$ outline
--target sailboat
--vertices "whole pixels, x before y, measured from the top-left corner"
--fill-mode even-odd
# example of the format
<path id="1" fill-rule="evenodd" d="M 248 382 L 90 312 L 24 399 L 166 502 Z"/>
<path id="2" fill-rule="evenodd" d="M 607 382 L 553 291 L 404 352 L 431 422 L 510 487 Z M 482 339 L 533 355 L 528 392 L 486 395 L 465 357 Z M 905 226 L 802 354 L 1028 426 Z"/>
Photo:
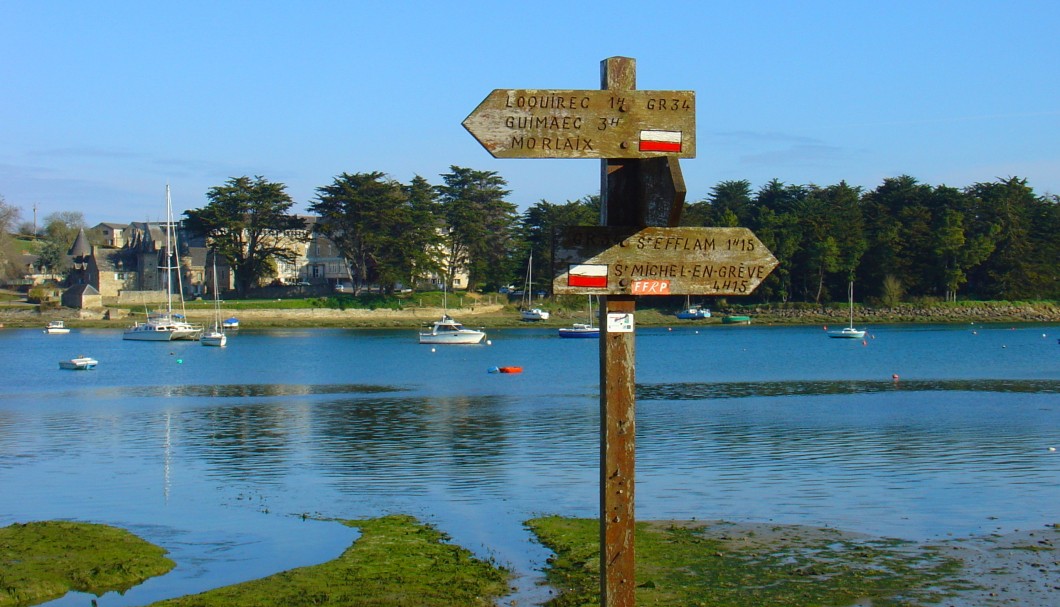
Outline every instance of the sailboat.
<path id="1" fill-rule="evenodd" d="M 588 296 L 588 323 L 574 323 L 571 327 L 558 329 L 558 335 L 562 338 L 599 338 L 599 327 L 593 326 L 592 300 L 592 296 Z"/>
<path id="2" fill-rule="evenodd" d="M 532 264 L 532 260 L 533 256 L 531 252 L 528 262 L 526 278 L 524 285 L 522 308 L 520 312 L 522 321 L 535 321 L 548 320 L 550 317 L 550 313 L 538 307 L 531 307 L 531 303 L 533 299 Z"/>
<path id="3" fill-rule="evenodd" d="M 423 344 L 449 345 L 458 344 L 478 344 L 485 340 L 487 334 L 481 330 L 468 329 L 447 314 L 447 288 L 443 283 L 443 314 L 440 320 L 434 322 L 429 331 L 418 333 L 418 343 Z"/>
<path id="4" fill-rule="evenodd" d="M 676 313 L 676 317 L 680 319 L 690 319 L 694 320 L 711 318 L 711 313 L 710 309 L 697 304 L 697 305 L 691 304 L 690 297 L 686 296 L 686 304 L 684 309 Z"/>
<path id="5" fill-rule="evenodd" d="M 854 328 L 853 323 L 853 281 L 850 281 L 848 288 L 849 316 L 849 326 L 840 330 L 832 331 L 828 331 L 828 337 L 835 338 L 862 339 L 867 331 Z"/>
<path id="6" fill-rule="evenodd" d="M 224 325 L 221 319 L 220 301 L 218 289 L 216 259 L 216 252 L 215 250 L 213 261 L 213 275 L 214 316 L 213 323 L 209 329 L 204 333 L 200 341 L 203 346 L 225 347 L 227 342 L 227 337 L 224 331 Z"/>
<path id="7" fill-rule="evenodd" d="M 165 312 L 148 312 L 146 321 L 137 323 L 123 332 L 123 340 L 151 341 L 198 340 L 204 331 L 202 326 L 188 323 L 185 318 L 183 297 L 180 288 L 180 274 L 179 257 L 176 251 L 176 243 L 169 184 L 166 188 L 166 212 L 164 265 L 158 268 L 162 271 L 167 293 Z M 173 310 L 173 275 L 176 271 L 178 286 L 178 297 L 180 298 L 181 314 L 175 314 Z"/>

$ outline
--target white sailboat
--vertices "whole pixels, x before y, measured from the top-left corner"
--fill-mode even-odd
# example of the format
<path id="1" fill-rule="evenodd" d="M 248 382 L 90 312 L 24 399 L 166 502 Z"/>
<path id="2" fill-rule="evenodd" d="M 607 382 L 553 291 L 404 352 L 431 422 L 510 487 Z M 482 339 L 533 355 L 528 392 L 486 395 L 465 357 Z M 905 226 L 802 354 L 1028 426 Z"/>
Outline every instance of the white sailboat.
<path id="1" fill-rule="evenodd" d="M 550 317 L 550 313 L 538 307 L 532 307 L 533 295 L 532 268 L 532 251 L 528 263 L 526 278 L 524 285 L 522 307 L 520 311 L 521 319 L 525 321 L 535 321 L 548 320 Z"/>
<path id="2" fill-rule="evenodd" d="M 828 331 L 828 336 L 832 338 L 863 339 L 867 331 L 854 328 L 853 323 L 853 281 L 850 281 L 848 288 L 849 318 L 849 323 L 848 327 L 838 330 L 832 331 Z"/>
<path id="3" fill-rule="evenodd" d="M 224 325 L 221 319 L 220 301 L 218 289 L 216 259 L 216 250 L 213 259 L 213 271 L 212 276 L 213 280 L 214 310 L 214 316 L 213 323 L 210 327 L 203 335 L 200 341 L 201 345 L 206 346 L 225 347 L 227 342 L 227 336 L 224 330 Z"/>
<path id="4" fill-rule="evenodd" d="M 598 338 L 600 332 L 599 327 L 594 326 L 593 322 L 592 301 L 592 296 L 588 296 L 588 323 L 574 323 L 571 327 L 558 329 L 558 335 L 562 338 Z"/>
<path id="5" fill-rule="evenodd" d="M 166 287 L 167 295 L 165 312 L 148 312 L 146 321 L 135 323 L 123 333 L 123 340 L 151 341 L 199 340 L 203 332 L 203 326 L 188 323 L 185 316 L 183 297 L 180 287 L 180 269 L 176 243 L 169 184 L 166 188 L 166 212 L 164 265 L 160 267 Z M 179 288 L 177 294 L 180 299 L 181 314 L 174 313 L 173 306 L 174 289 L 172 279 L 175 271 Z"/>

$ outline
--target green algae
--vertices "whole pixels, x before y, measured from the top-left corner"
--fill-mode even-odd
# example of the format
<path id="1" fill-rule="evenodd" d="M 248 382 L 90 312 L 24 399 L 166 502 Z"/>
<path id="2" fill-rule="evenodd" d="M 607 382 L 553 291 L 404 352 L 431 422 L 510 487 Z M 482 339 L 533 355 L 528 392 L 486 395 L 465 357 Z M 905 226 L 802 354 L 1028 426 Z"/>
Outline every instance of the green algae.
<path id="1" fill-rule="evenodd" d="M 637 605 L 709 605 L 713 607 L 808 606 L 870 604 L 879 607 L 935 604 L 941 599 L 968 586 L 955 577 L 961 565 L 959 560 L 943 556 L 934 548 L 896 540 L 852 537 L 833 530 L 777 526 L 752 529 L 722 524 L 682 523 L 638 523 L 636 529 Z M 530 520 L 526 524 L 554 554 L 545 573 L 549 581 L 560 592 L 547 607 L 581 607 L 599 604 L 598 520 L 543 517 Z"/>
<path id="2" fill-rule="evenodd" d="M 319 565 L 293 569 L 264 578 L 153 604 L 157 607 L 240 607 L 284 606 L 431 607 L 484 607 L 494 605 L 495 599 L 508 592 L 509 573 L 491 563 L 476 558 L 464 548 L 446 543 L 447 537 L 431 526 L 420 523 L 410 516 L 391 515 L 374 519 L 341 521 L 346 525 L 360 529 L 361 536 L 337 559 Z"/>
<path id="3" fill-rule="evenodd" d="M 47 521 L 11 525 L 0 529 L 0 607 L 20 607 L 37 604 L 60 597 L 73 590 L 99 595 L 112 591 L 123 592 L 149 578 L 166 573 L 176 565 L 165 556 L 166 551 L 143 540 L 124 530 L 100 524 L 57 521 Z"/>

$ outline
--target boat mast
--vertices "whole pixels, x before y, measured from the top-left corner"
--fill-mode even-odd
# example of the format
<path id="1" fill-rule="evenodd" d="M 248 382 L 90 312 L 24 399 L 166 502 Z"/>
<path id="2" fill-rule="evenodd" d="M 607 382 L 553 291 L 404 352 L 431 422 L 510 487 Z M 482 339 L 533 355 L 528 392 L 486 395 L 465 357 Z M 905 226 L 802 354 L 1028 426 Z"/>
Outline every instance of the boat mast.
<path id="1" fill-rule="evenodd" d="M 852 330 L 853 328 L 853 283 L 852 279 L 849 283 L 848 288 L 849 312 L 849 325 Z"/>
<path id="2" fill-rule="evenodd" d="M 167 307 L 166 311 L 168 316 L 172 316 L 172 273 L 173 269 L 172 265 L 173 255 L 171 239 L 172 223 L 171 198 L 169 183 L 166 183 L 166 220 L 165 243 L 165 280 L 167 295 Z"/>

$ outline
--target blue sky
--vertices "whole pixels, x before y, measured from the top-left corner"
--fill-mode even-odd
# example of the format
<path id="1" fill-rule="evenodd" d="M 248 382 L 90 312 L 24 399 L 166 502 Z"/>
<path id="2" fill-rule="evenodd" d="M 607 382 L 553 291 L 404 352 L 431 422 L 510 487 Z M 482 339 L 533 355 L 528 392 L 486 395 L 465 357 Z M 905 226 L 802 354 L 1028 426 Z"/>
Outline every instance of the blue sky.
<path id="1" fill-rule="evenodd" d="M 1037 193 L 1060 193 L 1060 65 L 1055 34 L 1060 27 L 1060 3 L 1053 1 L 716 2 L 712 1 L 420 2 L 220 1 L 198 2 L 0 0 L 0 195 L 29 221 L 36 203 L 39 219 L 54 211 L 81 211 L 89 224 L 160 219 L 168 181 L 177 213 L 206 204 L 205 191 L 235 176 L 257 175 L 286 184 L 299 212 L 339 173 L 381 171 L 405 183 L 417 174 L 436 184 L 452 165 L 495 171 L 506 179 L 520 210 L 540 200 L 560 203 L 599 192 L 599 163 L 595 160 L 493 159 L 460 124 L 493 88 L 599 89 L 600 61 L 616 55 L 636 58 L 638 89 L 697 91 L 697 158 L 681 160 L 690 200 L 701 200 L 719 180 L 748 179 L 756 189 L 773 178 L 795 184 L 848 182 L 872 190 L 886 177 L 908 174 L 927 184 L 962 186 L 1012 176 L 1024 177 Z"/>

